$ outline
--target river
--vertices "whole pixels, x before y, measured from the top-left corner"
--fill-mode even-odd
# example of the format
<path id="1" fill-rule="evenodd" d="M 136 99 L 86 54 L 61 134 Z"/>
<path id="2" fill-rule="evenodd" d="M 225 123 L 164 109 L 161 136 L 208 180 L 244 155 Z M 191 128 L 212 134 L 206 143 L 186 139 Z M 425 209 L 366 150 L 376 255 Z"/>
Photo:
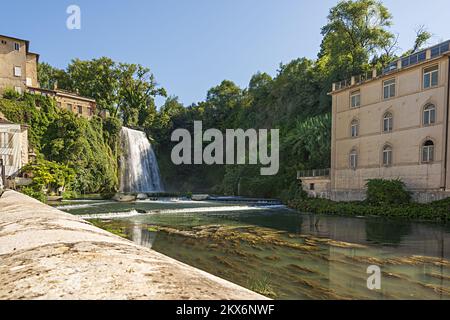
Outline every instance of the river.
<path id="1" fill-rule="evenodd" d="M 376 218 L 359 218 L 304 214 L 292 211 L 284 207 L 255 202 L 237 204 L 211 201 L 198 202 L 166 199 L 157 201 L 144 200 L 131 203 L 119 203 L 108 201 L 87 201 L 65 202 L 57 205 L 59 209 L 83 217 L 102 228 L 188 264 L 275 299 L 450 299 L 450 225 L 442 225 Z M 367 284 L 367 268 L 373 265 L 381 268 L 381 290 L 369 290 Z"/>

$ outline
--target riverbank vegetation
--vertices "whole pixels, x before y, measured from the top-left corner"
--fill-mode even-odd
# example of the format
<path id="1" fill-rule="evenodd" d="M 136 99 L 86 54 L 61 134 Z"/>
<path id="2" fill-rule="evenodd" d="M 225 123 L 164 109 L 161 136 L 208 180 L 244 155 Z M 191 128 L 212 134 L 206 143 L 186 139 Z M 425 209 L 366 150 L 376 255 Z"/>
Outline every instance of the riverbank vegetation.
<path id="1" fill-rule="evenodd" d="M 98 117 L 87 120 L 57 107 L 54 100 L 44 96 L 24 93 L 24 95 L 0 99 L 0 111 L 12 122 L 28 125 L 28 131 L 30 148 L 36 153 L 36 161 L 23 168 L 22 172 L 33 178 L 33 183 L 22 191 L 41 200 L 45 199 L 46 194 L 53 194 L 61 190 L 65 191 L 66 196 L 88 193 L 99 193 L 115 191 L 118 185 L 117 168 L 118 137 L 120 126 L 114 118 L 104 120 Z"/>
<path id="2" fill-rule="evenodd" d="M 387 218 L 399 218 L 413 220 L 433 221 L 440 222 L 446 222 L 450 221 L 450 200 L 448 199 L 437 201 L 430 204 L 424 204 L 412 203 L 401 205 L 374 205 L 367 202 L 334 202 L 330 200 L 322 199 L 295 199 L 288 202 L 290 207 L 301 212 L 320 214 L 348 216 L 361 216 L 366 217 L 371 216 L 375 216 Z"/>
<path id="3" fill-rule="evenodd" d="M 420 220 L 444 222 L 450 221 L 450 198 L 434 202 L 430 204 L 423 204 L 413 203 L 411 199 L 411 195 L 406 189 L 404 183 L 399 180 L 391 180 L 376 179 L 367 181 L 367 200 L 358 202 L 334 202 L 330 200 L 309 198 L 304 197 L 291 200 L 289 202 L 290 207 L 299 211 L 318 214 L 325 214 L 349 216 L 375 216 L 389 218 L 401 218 L 415 220 Z"/>

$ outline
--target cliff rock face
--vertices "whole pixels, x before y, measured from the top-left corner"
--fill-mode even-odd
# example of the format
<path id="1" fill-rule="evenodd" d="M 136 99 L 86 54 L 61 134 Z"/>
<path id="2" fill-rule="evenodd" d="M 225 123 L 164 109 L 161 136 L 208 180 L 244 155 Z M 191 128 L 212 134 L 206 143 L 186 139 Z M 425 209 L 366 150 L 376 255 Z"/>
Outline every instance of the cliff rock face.
<path id="1" fill-rule="evenodd" d="M 264 299 L 266 298 L 239 286 L 177 261 L 147 248 L 142 247 L 98 228 L 81 219 L 48 206 L 26 196 L 12 191 L 6 191 L 0 199 L 0 299 Z"/>

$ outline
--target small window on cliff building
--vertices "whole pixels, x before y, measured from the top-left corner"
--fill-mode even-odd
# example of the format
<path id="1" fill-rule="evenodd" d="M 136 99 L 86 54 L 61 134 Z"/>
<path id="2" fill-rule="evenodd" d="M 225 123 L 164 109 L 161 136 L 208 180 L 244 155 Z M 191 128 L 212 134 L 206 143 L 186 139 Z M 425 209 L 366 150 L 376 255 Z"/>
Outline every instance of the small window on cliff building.
<path id="1" fill-rule="evenodd" d="M 14 50 L 16 51 L 20 51 L 20 43 L 16 42 L 14 44 Z"/>
<path id="2" fill-rule="evenodd" d="M 314 191 L 315 189 L 315 185 L 316 184 L 312 183 L 310 185 L 310 189 L 309 187 L 310 191 Z"/>

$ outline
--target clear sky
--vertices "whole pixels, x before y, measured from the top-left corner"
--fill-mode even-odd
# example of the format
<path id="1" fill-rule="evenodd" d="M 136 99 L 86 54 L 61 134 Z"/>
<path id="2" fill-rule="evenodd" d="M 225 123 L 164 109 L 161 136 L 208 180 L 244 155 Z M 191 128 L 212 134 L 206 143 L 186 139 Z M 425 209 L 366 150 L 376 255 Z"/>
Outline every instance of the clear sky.
<path id="1" fill-rule="evenodd" d="M 325 24 L 329 8 L 336 4 L 337 0 L 167 0 L 39 0 L 19 1 L 4 1 L 1 8 L 0 33 L 30 40 L 31 50 L 41 54 L 41 60 L 60 68 L 65 68 L 72 58 L 89 59 L 104 56 L 110 57 L 117 61 L 143 64 L 151 69 L 158 83 L 165 87 L 170 95 L 177 95 L 185 105 L 205 99 L 208 89 L 227 78 L 242 87 L 246 87 L 251 76 L 259 70 L 275 75 L 280 62 L 286 63 L 298 57 L 316 58 L 321 40 L 320 29 Z M 423 1 L 409 0 L 384 0 L 385 4 L 394 15 L 393 31 L 400 34 L 400 47 L 405 50 L 411 47 L 414 39 L 414 29 L 423 24 L 435 35 L 431 44 L 450 37 L 450 29 L 448 25 L 448 14 L 450 10 L 450 0 L 432 0 L 433 6 L 424 6 Z M 71 3 L 81 7 L 82 30 L 67 30 L 66 25 L 66 9 Z"/>

